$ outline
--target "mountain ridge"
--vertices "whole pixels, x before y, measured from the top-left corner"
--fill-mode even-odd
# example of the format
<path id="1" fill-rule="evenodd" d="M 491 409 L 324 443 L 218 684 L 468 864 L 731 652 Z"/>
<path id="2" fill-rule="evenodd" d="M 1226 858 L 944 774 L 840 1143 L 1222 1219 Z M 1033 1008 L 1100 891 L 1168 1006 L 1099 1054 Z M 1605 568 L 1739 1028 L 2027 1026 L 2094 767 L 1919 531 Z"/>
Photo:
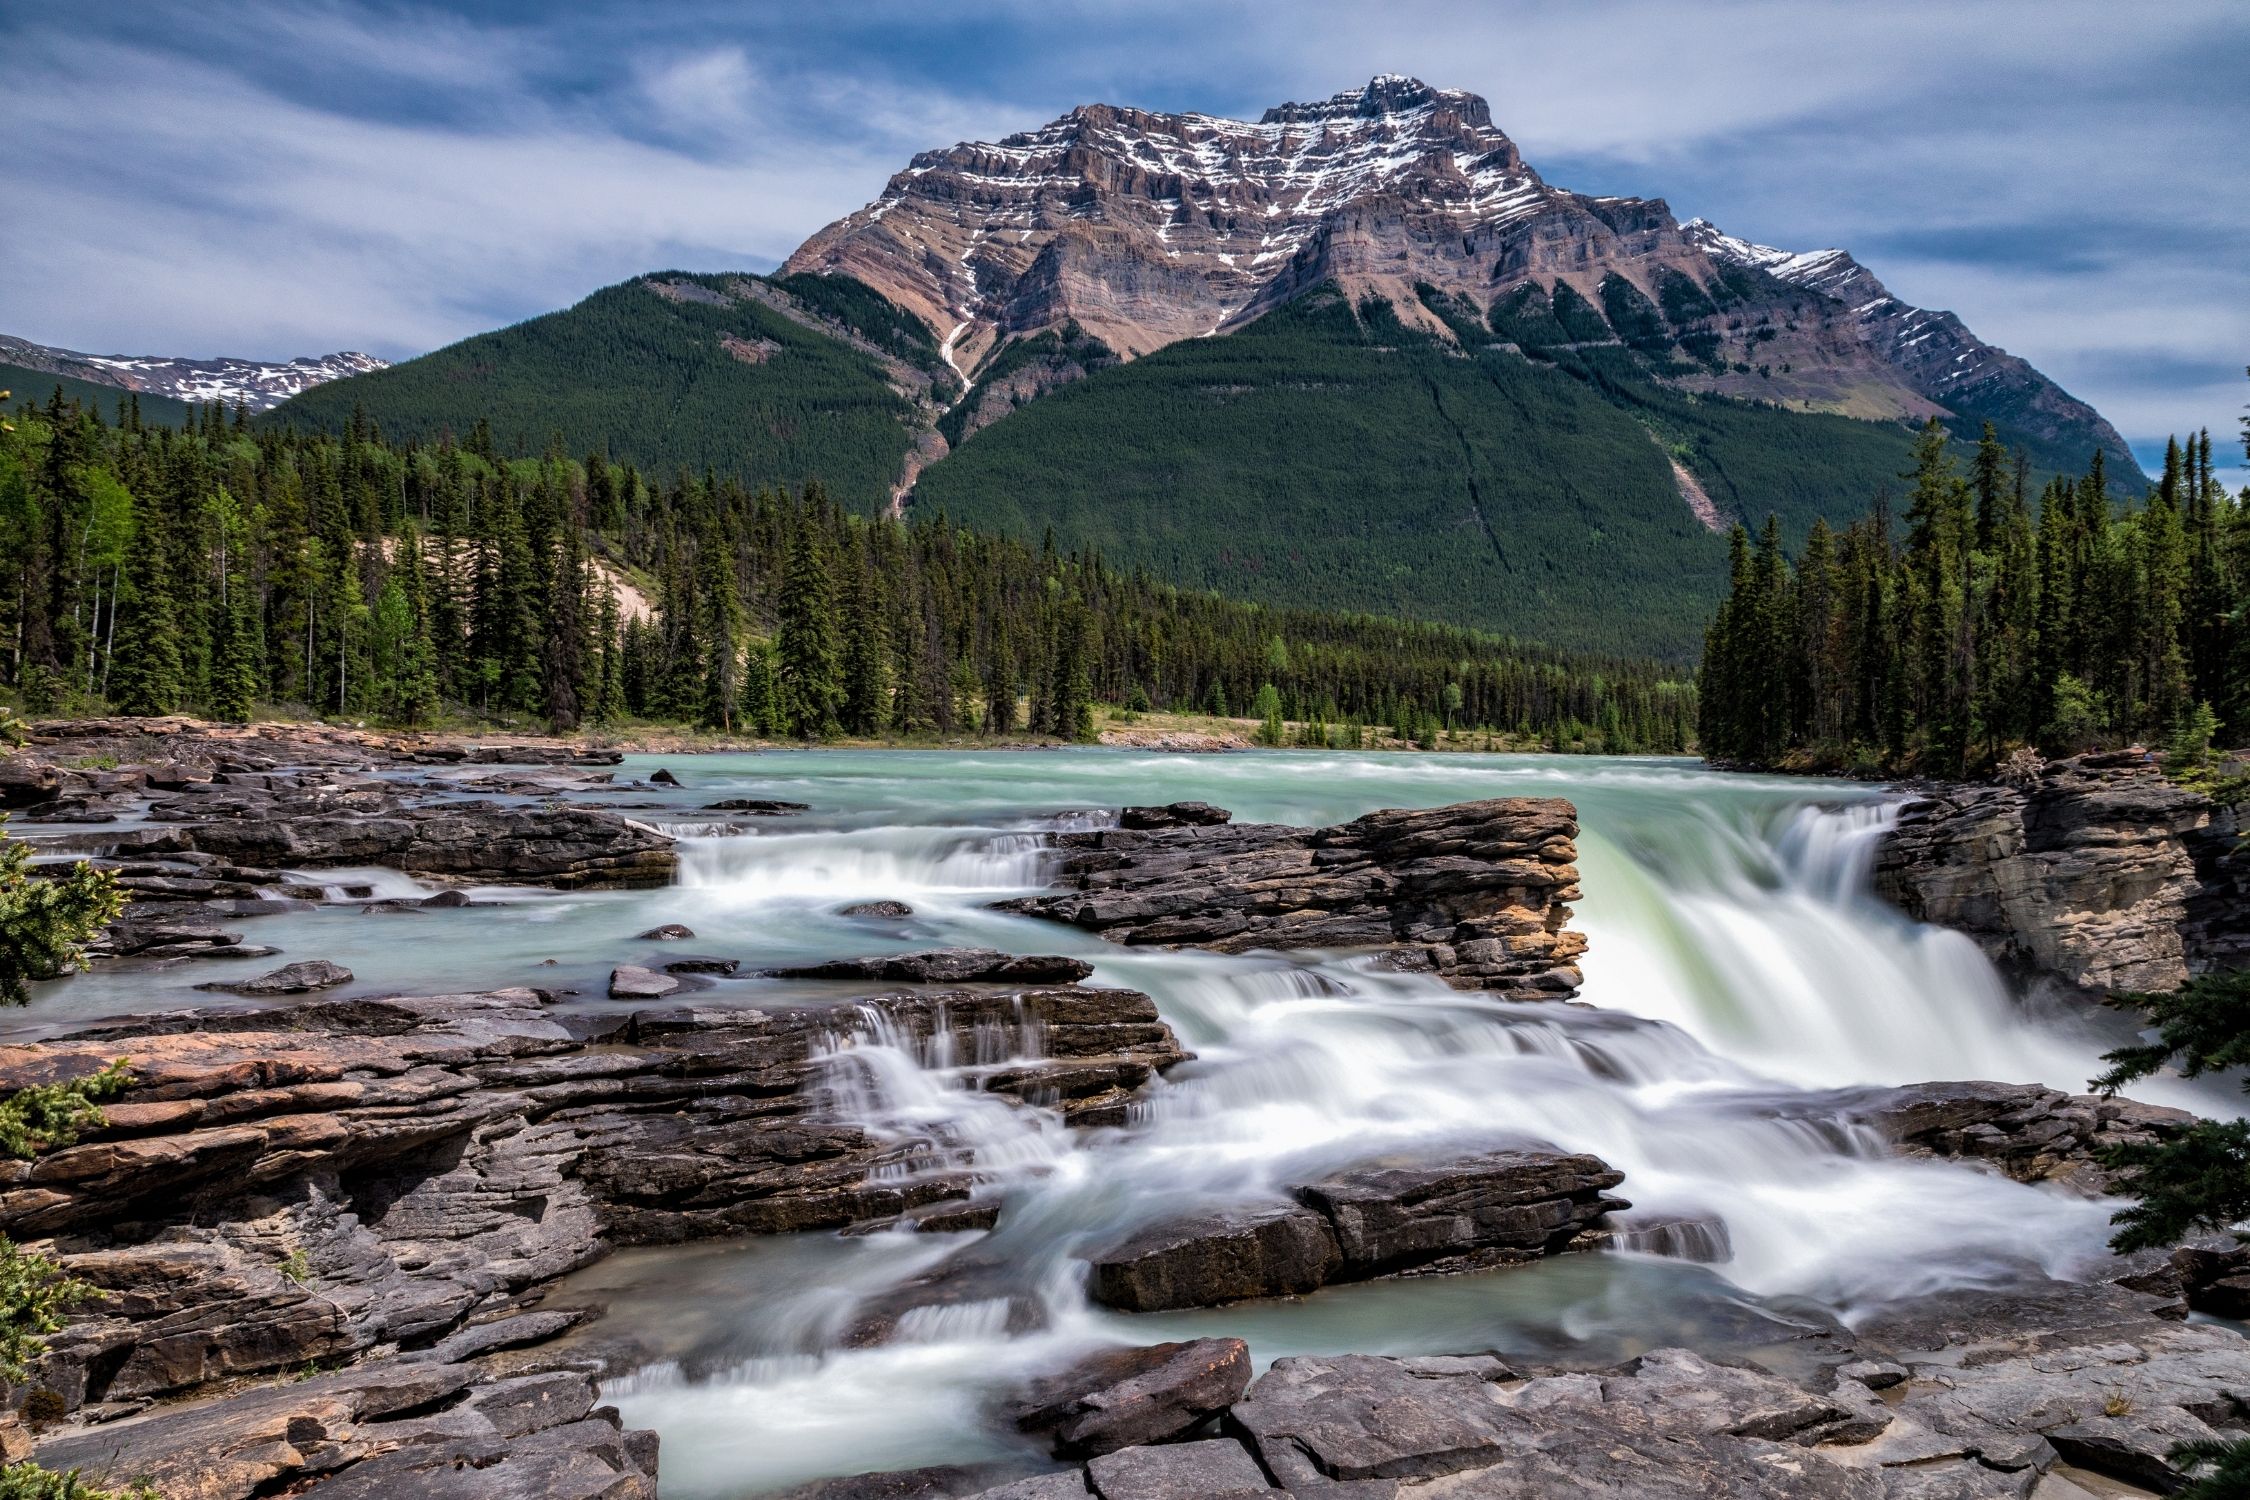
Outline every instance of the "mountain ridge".
<path id="1" fill-rule="evenodd" d="M 1659 377 L 1682 389 L 1880 420 L 1995 419 L 2077 465 L 2098 445 L 2125 476 L 2140 471 L 2116 429 L 2025 361 L 1978 340 L 1956 316 L 1904 304 L 1845 251 L 1796 256 L 1723 235 L 1705 220 L 1677 221 L 1664 199 L 1583 195 L 1549 184 L 1496 126 L 1482 97 L 1390 73 L 1321 101 L 1276 105 L 1256 120 L 1086 104 L 1035 130 L 918 153 L 873 202 L 811 235 L 781 269 L 853 277 L 925 322 L 966 384 L 1009 343 L 1072 326 L 1127 361 L 1186 338 L 1228 333 L 1320 285 L 1389 301 L 1408 324 L 1457 339 L 1459 322 L 1428 310 L 1428 287 L 1487 317 L 1522 288 L 1586 302 L 1607 335 L 1649 356 Z"/>

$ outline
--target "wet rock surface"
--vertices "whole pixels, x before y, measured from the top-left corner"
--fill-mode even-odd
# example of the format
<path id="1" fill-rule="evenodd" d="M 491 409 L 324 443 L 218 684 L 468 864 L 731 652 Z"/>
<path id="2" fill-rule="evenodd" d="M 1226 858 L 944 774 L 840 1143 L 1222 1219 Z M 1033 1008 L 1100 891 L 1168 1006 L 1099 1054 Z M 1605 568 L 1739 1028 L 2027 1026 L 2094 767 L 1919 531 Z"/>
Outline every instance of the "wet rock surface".
<path id="1" fill-rule="evenodd" d="M 397 999 L 326 999 L 254 1010 L 214 1008 L 119 1021 L 55 1041 L 0 1047 L 0 1091 L 82 1075 L 124 1057 L 134 1080 L 99 1130 L 32 1161 L 0 1161 L 0 1232 L 47 1245 L 106 1295 L 57 1335 L 35 1378 L 68 1412 L 113 1416 L 225 1384 L 343 1360 L 357 1363 L 328 1406 L 295 1408 L 330 1388 L 310 1381 L 218 1402 L 190 1421 L 179 1407 L 49 1440 L 71 1462 L 219 1476 L 182 1482 L 181 1494 L 266 1495 L 313 1474 L 381 1464 L 382 1481 L 468 1495 L 637 1494 L 654 1458 L 571 1390 L 559 1406 L 546 1386 L 454 1397 L 476 1380 L 452 1366 L 553 1336 L 572 1319 L 523 1311 L 548 1283 L 620 1244 L 847 1226 L 968 1201 L 975 1175 L 957 1142 L 870 1128 L 837 1114 L 823 1079 L 856 1065 L 836 1047 L 862 1025 L 908 1045 L 972 1055 L 978 1035 L 1035 1025 L 1048 1059 L 976 1072 L 971 1085 L 1085 1118 L 1104 1115 L 1181 1053 L 1146 997 L 1130 991 L 1055 988 L 875 995 L 856 1008 L 630 1009 L 608 1019 L 553 1011 L 535 990 Z M 390 1429 L 367 1402 L 441 1377 L 455 1385 L 404 1404 L 414 1421 L 470 1406 L 492 1419 Z M 310 1434 L 290 1458 L 269 1452 L 274 1430 Z M 517 1488 L 458 1488 L 470 1469 L 499 1483 L 497 1463 Z M 406 1359 L 419 1373 L 385 1374 Z"/>
<path id="2" fill-rule="evenodd" d="M 2049 766 L 2028 786 L 1952 786 L 1935 789 L 1903 809 L 1875 859 L 1876 888 L 1911 916 L 1966 933 L 2003 966 L 2089 991 L 2170 991 L 2205 964 L 2241 962 L 2250 946 L 2250 855 L 2240 842 L 2239 814 L 2164 779 L 2142 751 L 2087 754 Z"/>
<path id="3" fill-rule="evenodd" d="M 1911 1300 L 1851 1331 L 1837 1325 L 1819 1336 L 1796 1377 L 1666 1347 L 1607 1368 L 1567 1369 L 1489 1353 L 1415 1357 L 1307 1356 L 1281 1358 L 1219 1416 L 1219 1436 L 1123 1448 L 1090 1460 L 1082 1474 L 1046 1475 L 985 1487 L 990 1500 L 1067 1500 L 1087 1489 L 1102 1497 L 1288 1493 L 1331 1500 L 1396 1500 L 1403 1496 L 1491 1496 L 1517 1500 L 1706 1500 L 2009 1500 L 2119 1491 L 2119 1482 L 2165 1493 L 2184 1482 L 2166 1455 L 2175 1442 L 2250 1434 L 2250 1354 L 2233 1331 L 2173 1319 L 2161 1298 L 2114 1286 L 2055 1283 L 2009 1292 L 1958 1292 Z M 2073 1470 L 2093 1488 L 2063 1488 Z"/>
<path id="4" fill-rule="evenodd" d="M 329 960 L 306 960 L 292 963 L 251 979 L 235 982 L 221 982 L 198 985 L 199 989 L 229 992 L 246 996 L 280 996 L 302 994 L 352 983 L 354 978 L 350 970 Z"/>
<path id="5" fill-rule="evenodd" d="M 1253 1373 L 1248 1347 L 1240 1338 L 1217 1338 L 1104 1351 L 1033 1384 L 1016 1398 L 1008 1413 L 1018 1431 L 1049 1436 L 1057 1456 L 1086 1458 L 1132 1446 L 1171 1441 L 1191 1433 L 1241 1398 Z"/>
<path id="6" fill-rule="evenodd" d="M 1850 1106 L 1849 1115 L 1874 1127 L 1903 1154 L 1985 1162 L 2019 1182 L 2054 1182 L 2093 1197 L 2115 1190 L 2113 1174 L 2101 1164 L 2100 1154 L 2111 1146 L 2149 1144 L 2185 1129 L 2196 1118 L 2190 1112 L 2119 1098 L 2069 1094 L 2039 1086 L 1978 1082 L 1944 1082 L 1869 1091 Z"/>
<path id="7" fill-rule="evenodd" d="M 1051 984 L 1072 983 L 1092 975 L 1093 964 L 1062 955 L 1019 955 L 986 948 L 954 948 L 912 953 L 836 960 L 764 971 L 771 977 L 797 979 L 864 980 L 900 983 L 1018 983 Z"/>
<path id="8" fill-rule="evenodd" d="M 1582 980 L 1574 961 L 1586 950 L 1584 937 L 1567 927 L 1577 890 L 1575 809 L 1561 798 L 1508 798 L 1429 809 L 1380 811 L 1329 829 L 1220 824 L 1066 832 L 1055 838 L 1065 852 L 1056 893 L 1006 902 L 1005 908 L 1080 926 L 1127 945 L 1199 945 L 1224 951 L 1349 947 L 1394 948 L 1457 987 L 1490 989 L 1513 999 L 1547 999 L 1569 995 Z"/>
<path id="9" fill-rule="evenodd" d="M 1607 1194 L 1624 1176 L 1593 1156 L 1523 1149 L 1446 1158 L 1377 1160 L 1297 1186 L 1290 1203 L 1189 1215 L 1148 1227 L 1091 1256 L 1090 1295 L 1103 1303 L 1133 1312 L 1208 1306 L 1244 1299 L 1307 1293 L 1325 1284 L 1413 1272 L 1472 1269 L 1533 1259 L 1568 1248 L 1607 1213 L 1630 1205 Z"/>

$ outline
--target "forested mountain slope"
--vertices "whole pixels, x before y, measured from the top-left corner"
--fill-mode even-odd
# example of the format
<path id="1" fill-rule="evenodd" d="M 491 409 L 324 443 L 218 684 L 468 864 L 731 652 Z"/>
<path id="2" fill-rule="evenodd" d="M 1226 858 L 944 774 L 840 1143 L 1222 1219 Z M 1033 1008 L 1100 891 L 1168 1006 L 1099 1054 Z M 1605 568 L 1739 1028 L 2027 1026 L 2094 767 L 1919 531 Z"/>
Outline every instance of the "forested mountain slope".
<path id="1" fill-rule="evenodd" d="M 924 326 L 857 284 L 838 278 L 785 278 L 665 272 L 604 288 L 570 308 L 472 338 L 380 372 L 317 388 L 285 404 L 268 419 L 302 429 L 340 433 L 360 409 L 390 438 L 431 441 L 488 423 L 503 452 L 540 453 L 558 433 L 566 452 L 600 454 L 658 473 L 715 471 L 754 486 L 820 479 L 845 503 L 869 511 L 887 501 L 917 430 L 934 419 L 933 394 L 950 395 L 952 383 Z"/>
<path id="2" fill-rule="evenodd" d="M 1611 649 L 1689 657 L 1726 579 L 1726 545 L 1684 498 L 1674 458 L 1700 483 L 1722 521 L 1779 512 L 1793 535 L 1844 497 L 1864 497 L 1906 467 L 1912 440 L 1903 427 L 1684 396 L 1650 381 L 1613 349 L 1539 365 L 1506 348 L 1468 349 L 1403 325 L 1389 306 L 1328 292 L 1295 301 L 1229 337 L 1184 342 L 1046 395 L 976 435 L 921 477 L 915 505 L 976 527 L 1085 547 L 1183 582 L 1251 599 L 1398 613 Z"/>

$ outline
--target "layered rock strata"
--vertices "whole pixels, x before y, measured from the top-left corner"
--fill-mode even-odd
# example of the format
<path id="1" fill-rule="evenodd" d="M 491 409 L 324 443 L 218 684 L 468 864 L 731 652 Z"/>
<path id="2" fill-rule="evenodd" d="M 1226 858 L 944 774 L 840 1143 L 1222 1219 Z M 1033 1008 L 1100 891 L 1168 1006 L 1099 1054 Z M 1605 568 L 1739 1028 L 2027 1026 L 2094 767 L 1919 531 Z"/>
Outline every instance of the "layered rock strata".
<path id="1" fill-rule="evenodd" d="M 960 1068 L 966 1084 L 1053 1106 L 1074 1123 L 1117 1122 L 1132 1091 L 1183 1054 L 1146 996 L 1123 990 L 1044 989 L 871 996 L 855 1006 L 563 1014 L 529 990 L 401 999 L 320 1001 L 256 1011 L 217 1008 L 125 1021 L 52 1042 L 0 1048 L 0 1091 L 84 1075 L 123 1057 L 133 1080 L 99 1131 L 33 1160 L 0 1162 L 0 1230 L 19 1242 L 51 1241 L 67 1268 L 108 1295 L 56 1337 L 35 1381 L 66 1409 L 108 1418 L 224 1380 L 432 1346 L 619 1244 L 848 1226 L 969 1199 L 978 1177 L 974 1158 L 954 1142 L 843 1118 L 828 1089 L 860 1036 L 970 1059 L 992 1035 L 1038 1034 L 1039 1060 Z"/>
<path id="2" fill-rule="evenodd" d="M 1966 933 L 2002 966 L 2087 991 L 2171 991 L 2203 968 L 2250 960 L 2250 851 L 2244 847 L 2240 813 L 2164 779 L 2139 751 L 2086 755 L 2054 764 L 2028 786 L 1950 786 L 1930 791 L 1905 807 L 1876 856 L 1876 888 L 1909 915 Z"/>
<path id="3" fill-rule="evenodd" d="M 1575 808 L 1562 798 L 1508 798 L 1429 809 L 1379 811 L 1329 829 L 1210 823 L 1066 832 L 1055 837 L 1064 854 L 1056 881 L 1062 892 L 1004 903 L 1010 909 L 1080 926 L 1127 945 L 1195 945 L 1235 952 L 1257 949 L 1383 948 L 1402 966 L 1428 970 L 1456 987 L 1491 990 L 1511 999 L 1554 999 L 1576 990 L 1585 938 L 1567 926 L 1578 891 Z"/>
<path id="4" fill-rule="evenodd" d="M 1624 1176 L 1594 1156 L 1547 1150 L 1509 1150 L 1442 1159 L 1411 1158 L 1369 1162 L 1292 1188 L 1289 1201 L 1264 1207 L 1220 1210 L 1154 1224 L 1092 1256 L 1088 1290 L 1097 1301 L 1129 1311 L 1155 1311 L 1309 1292 L 1333 1282 L 1430 1271 L 1456 1271 L 1524 1261 L 1567 1248 L 1607 1213 L 1631 1206 L 1608 1193 Z"/>

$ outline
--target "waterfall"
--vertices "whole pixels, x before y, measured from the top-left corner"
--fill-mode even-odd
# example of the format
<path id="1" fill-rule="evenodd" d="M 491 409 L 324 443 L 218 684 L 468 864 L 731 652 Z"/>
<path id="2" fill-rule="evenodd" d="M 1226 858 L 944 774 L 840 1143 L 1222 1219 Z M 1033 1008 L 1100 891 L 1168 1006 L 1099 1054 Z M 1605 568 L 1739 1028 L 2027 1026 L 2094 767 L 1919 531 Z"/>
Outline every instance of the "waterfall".
<path id="1" fill-rule="evenodd" d="M 1870 895 L 1867 869 L 1897 801 L 1863 787 L 1708 775 L 1665 763 L 1324 755 L 1161 763 L 1145 757 L 1040 757 L 1038 798 L 1008 813 L 1005 756 L 958 763 L 943 786 L 902 777 L 864 824 L 690 842 L 678 891 L 716 924 L 744 922 L 820 952 L 873 951 L 867 934 L 823 926 L 817 908 L 884 896 L 913 904 L 921 943 L 962 942 L 1094 958 L 1095 982 L 1144 989 L 1196 1057 L 1145 1089 L 1126 1127 L 1072 1132 L 1052 1113 L 982 1091 L 986 1073 L 1038 1058 L 1045 1040 L 1026 1024 L 907 1029 L 875 1003 L 841 1010 L 822 1058 L 830 1106 L 901 1149 L 899 1173 L 968 1175 L 1001 1216 L 986 1233 L 801 1237 L 731 1250 L 651 1277 L 648 1307 L 694 1306 L 685 1355 L 608 1389 L 632 1421 L 665 1431 L 668 1493 L 717 1497 L 833 1473 L 985 1458 L 1006 1450 L 980 1414 L 1013 1379 L 1098 1344 L 1241 1332 L 1259 1359 L 1308 1351 L 1426 1352 L 1511 1346 L 1623 1352 L 1818 1310 L 1847 1320 L 1890 1299 L 2075 1270 L 2101 1251 L 2108 1208 L 1952 1163 L 1900 1159 L 1842 1114 L 1833 1092 L 1843 1086 L 1979 1076 L 2084 1088 L 2098 1045 L 2033 1024 L 1973 943 L 1908 921 Z M 1116 948 L 1069 929 L 989 912 L 998 896 L 1042 885 L 1053 867 L 1048 807 L 1146 801 L 1152 784 L 1256 817 L 1331 822 L 1372 808 L 1527 793 L 1569 794 L 1581 807 L 1587 1004 L 1512 1004 L 1341 954 L 1239 955 Z M 1532 1143 L 1598 1155 L 1626 1174 L 1611 1254 L 1564 1257 L 1520 1270 L 1333 1288 L 1303 1300 L 1131 1318 L 1093 1307 L 1084 1294 L 1084 1256 L 1139 1227 L 1184 1211 L 1278 1201 L 1294 1185 L 1381 1154 L 1435 1155 Z M 847 1347 L 854 1322 L 876 1305 L 898 1314 L 882 1347 Z M 915 820 L 975 806 L 973 827 Z"/>

